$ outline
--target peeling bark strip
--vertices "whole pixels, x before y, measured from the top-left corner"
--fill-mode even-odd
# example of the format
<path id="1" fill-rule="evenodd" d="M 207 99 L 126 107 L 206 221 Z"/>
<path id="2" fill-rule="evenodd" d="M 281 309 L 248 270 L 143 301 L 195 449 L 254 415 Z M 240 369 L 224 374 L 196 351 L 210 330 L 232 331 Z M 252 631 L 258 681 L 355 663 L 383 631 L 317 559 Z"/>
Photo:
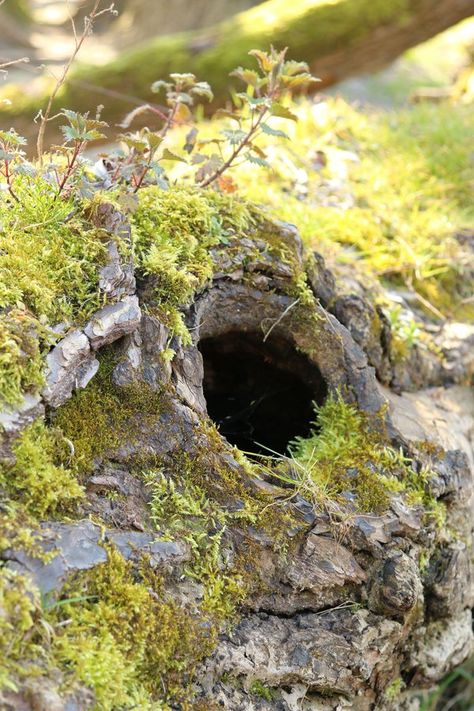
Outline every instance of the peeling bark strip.
<path id="1" fill-rule="evenodd" d="M 381 67 L 397 58 L 403 51 L 433 36 L 474 13 L 474 0 L 339 0 L 335 2 L 316 0 L 267 0 L 267 1 L 211 28 L 161 37 L 124 53 L 115 60 L 101 67 L 84 66 L 71 74 L 53 110 L 58 110 L 63 106 L 82 112 L 90 110 L 91 92 L 105 103 L 102 118 L 112 126 L 118 122 L 129 112 L 131 104 L 153 102 L 157 99 L 150 89 L 152 83 L 172 72 L 193 72 L 197 77 L 210 83 L 216 100 L 204 109 L 211 112 L 226 103 L 229 96 L 229 74 L 239 64 L 250 66 L 248 52 L 257 47 L 267 50 L 271 43 L 278 48 L 289 46 L 289 56 L 308 63 L 314 75 L 321 78 L 323 84 L 314 84 L 315 90 L 334 84 L 348 77 Z M 0 117 L 5 114 L 5 123 L 14 120 L 19 133 L 27 137 L 31 130 L 30 114 L 34 115 L 45 102 L 45 95 L 33 95 L 27 99 L 22 89 L 9 107 L 0 103 Z"/>
<path id="2" fill-rule="evenodd" d="M 126 600 L 146 568 L 152 573 L 140 599 L 171 603 L 173 614 L 157 624 L 164 631 L 186 610 L 184 627 L 172 629 L 179 640 L 191 630 L 205 636 L 191 641 L 199 649 L 211 624 L 202 607 L 206 579 L 190 575 L 197 544 L 220 542 L 218 565 L 210 568 L 221 585 L 236 584 L 233 613 L 214 624 L 215 647 L 174 671 L 168 687 L 160 648 L 142 672 L 160 680 L 155 702 L 171 689 L 181 688 L 207 711 L 216 703 L 227 711 L 328 711 L 345 707 L 361 711 L 409 711 L 416 690 L 433 684 L 471 653 L 474 646 L 470 610 L 473 605 L 472 538 L 474 406 L 465 387 L 444 388 L 453 374 L 442 367 L 419 368 L 430 354 L 416 354 L 404 364 L 405 377 L 416 387 L 423 372 L 439 386 L 412 395 L 396 395 L 378 383 L 375 372 L 388 384 L 397 380 L 383 325 L 367 328 L 374 310 L 362 295 L 341 295 L 319 256 L 304 254 L 298 233 L 290 224 L 264 222 L 247 238 L 232 238 L 212 251 L 214 278 L 183 310 L 192 342 L 185 347 L 160 321 L 160 305 L 152 278 L 140 278 L 137 294 L 131 270 L 119 263 L 114 248 L 102 273 L 104 294 L 116 293 L 117 302 L 98 311 L 82 330 L 73 330 L 48 354 L 48 387 L 42 394 L 53 424 L 88 415 L 72 406 L 97 385 L 100 375 L 88 369 L 107 343 L 111 376 L 96 392 L 98 422 L 83 422 L 88 439 L 100 438 L 80 466 L 86 496 L 68 521 L 39 521 L 35 554 L 16 545 L 2 552 L 3 570 L 14 576 L 25 575 L 31 590 L 40 590 L 52 606 L 71 594 L 67 585 L 104 571 L 111 547 L 127 567 Z M 385 444 L 413 459 L 413 468 L 400 475 L 401 490 L 389 489 L 384 510 L 357 510 L 349 490 L 335 501 L 328 486 L 323 502 L 309 498 L 291 484 L 292 469 L 285 470 L 289 481 L 278 479 L 278 468 L 251 467 L 233 447 L 236 422 L 249 440 L 277 434 L 283 448 L 294 434 L 282 426 L 297 422 L 308 398 L 321 404 L 336 390 L 366 416 Z M 101 707 L 85 677 L 72 688 L 65 684 L 72 667 L 68 660 L 65 668 L 41 666 L 38 676 L 16 679 L 17 691 L 0 691 L 0 707 L 9 711 L 85 711 Z M 20 408 L 14 421 L 4 422 L 6 439 L 43 411 L 39 399 Z M 94 604 L 121 590 L 114 576 L 111 585 L 94 590 L 91 603 L 85 586 L 73 605 Z M 412 497 L 402 477 L 415 476 L 429 466 L 422 493 L 431 503 Z M 158 495 L 153 486 L 170 486 L 166 507 L 151 516 L 150 500 Z M 349 476 L 361 477 L 363 467 L 377 472 L 377 462 L 356 460 Z M 171 510 L 191 485 L 190 513 Z M 261 383 L 276 388 L 278 395 L 265 410 Z M 90 379 L 80 397 L 71 394 L 86 366 Z M 121 610 L 117 633 L 141 612 L 135 603 L 129 616 Z M 447 519 L 440 529 L 430 514 L 441 501 Z M 199 506 L 212 506 L 209 526 L 202 531 Z M 459 362 L 460 378 L 473 366 L 469 358 Z M 55 627 L 55 635 L 68 634 L 70 620 Z M 67 438 L 74 438 L 82 422 L 75 421 Z M 220 435 L 212 426 L 207 414 L 220 421 Z M 251 521 L 245 519 L 248 508 L 259 504 Z M 170 708 L 181 708 L 180 701 L 170 697 Z M 295 298 L 306 271 L 308 282 Z M 81 641 L 96 633 L 88 626 Z M 168 513 L 176 528 L 165 528 Z M 163 358 L 172 344 L 174 359 Z M 148 616 L 146 628 L 157 623 Z"/>

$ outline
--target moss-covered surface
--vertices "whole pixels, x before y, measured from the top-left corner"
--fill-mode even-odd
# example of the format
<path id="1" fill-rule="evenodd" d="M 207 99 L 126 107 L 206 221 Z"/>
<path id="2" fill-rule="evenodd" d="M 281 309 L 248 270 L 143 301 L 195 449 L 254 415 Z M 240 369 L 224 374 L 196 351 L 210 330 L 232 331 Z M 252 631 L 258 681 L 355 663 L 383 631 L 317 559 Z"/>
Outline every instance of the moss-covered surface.
<path id="1" fill-rule="evenodd" d="M 70 502 L 82 497 L 83 492 L 75 477 L 75 473 L 65 465 L 70 453 L 63 434 L 59 429 L 47 427 L 41 420 L 37 420 L 22 432 L 13 447 L 14 464 L 0 464 L 0 484 L 14 500 L 21 502 L 25 512 L 41 519 L 56 512 L 60 508 L 66 508 Z"/>
<path id="2" fill-rule="evenodd" d="M 138 206 L 132 217 L 132 228 L 134 251 L 139 268 L 138 275 L 152 275 L 152 298 L 159 310 L 160 319 L 169 327 L 172 335 L 179 335 L 185 343 L 189 342 L 189 335 L 185 329 L 179 309 L 189 304 L 194 294 L 202 289 L 213 275 L 213 263 L 209 249 L 220 244 L 226 244 L 231 237 L 243 237 L 254 224 L 253 207 L 235 197 L 222 195 L 212 190 L 202 192 L 192 188 L 178 188 L 168 191 L 152 187 L 141 191 L 138 196 Z"/>
<path id="3" fill-rule="evenodd" d="M 472 166 L 469 159 L 471 108 L 467 106 L 420 104 L 408 109 L 389 111 L 371 108 L 363 113 L 341 99 L 329 99 L 320 103 L 303 102 L 300 107 L 298 124 L 290 128 L 291 144 L 274 149 L 273 171 L 263 182 L 259 171 L 238 170 L 234 177 L 244 193 L 273 207 L 279 218 L 288 219 L 298 225 L 306 245 L 323 253 L 331 268 L 345 276 L 349 265 L 366 285 L 379 280 L 386 286 L 411 291 L 415 303 L 431 318 L 447 317 L 468 321 L 474 317 L 469 293 L 472 270 L 472 256 L 468 246 L 456 236 L 472 229 L 474 218 L 470 194 L 472 187 Z M 385 303 L 388 312 L 396 308 L 396 303 Z"/>
<path id="4" fill-rule="evenodd" d="M 114 200 L 114 196 L 95 196 L 93 204 L 83 200 L 78 206 L 72 199 L 56 200 L 47 182 L 39 178 L 25 179 L 16 186 L 19 202 L 0 201 L 0 307 L 2 311 L 0 315 L 0 407 L 18 404 L 23 394 L 36 392 L 44 383 L 44 356 L 58 336 L 50 329 L 61 322 L 66 328 L 82 323 L 101 306 L 104 298 L 99 289 L 99 268 L 105 263 L 107 243 L 112 237 L 117 240 L 124 257 L 129 256 L 129 246 L 94 223 L 94 211 L 99 200 Z M 172 335 L 188 336 L 177 308 L 184 306 L 212 275 L 212 262 L 208 248 L 233 235 L 242 235 L 252 223 L 251 210 L 244 202 L 209 191 L 203 194 L 190 187 L 166 191 L 155 188 L 141 190 L 137 208 L 132 217 L 133 247 L 137 277 L 153 274 L 155 302 Z"/>
<path id="5" fill-rule="evenodd" d="M 92 383 L 85 389 L 77 392 L 54 414 L 54 425 L 71 444 L 73 452 L 70 456 L 71 467 L 80 476 L 90 471 L 94 466 L 95 460 L 108 451 L 112 451 L 125 441 L 133 443 L 134 432 L 138 436 L 138 417 L 141 423 L 151 427 L 153 423 L 166 409 L 166 399 L 159 393 L 153 391 L 143 382 L 123 387 L 115 386 L 111 378 L 112 372 L 117 362 L 117 355 L 110 349 L 102 352 L 99 370 Z"/>
<path id="6" fill-rule="evenodd" d="M 70 199 L 56 201 L 46 180 L 25 178 L 17 180 L 18 202 L 0 201 L 0 345 L 0 407 L 18 403 L 25 392 L 33 392 L 44 383 L 43 357 L 57 336 L 50 329 L 59 323 L 68 324 L 79 322 L 99 307 L 100 303 L 98 266 L 105 261 L 107 235 L 89 222 L 80 208 Z"/>

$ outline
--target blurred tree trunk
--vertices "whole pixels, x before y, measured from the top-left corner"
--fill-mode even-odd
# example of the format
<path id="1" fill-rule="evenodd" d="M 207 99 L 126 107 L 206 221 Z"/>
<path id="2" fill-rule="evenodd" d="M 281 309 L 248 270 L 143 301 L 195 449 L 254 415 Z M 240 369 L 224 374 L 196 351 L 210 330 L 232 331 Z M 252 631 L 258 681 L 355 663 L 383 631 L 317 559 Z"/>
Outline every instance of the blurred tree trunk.
<path id="1" fill-rule="evenodd" d="M 239 64 L 254 65 L 247 53 L 253 48 L 267 49 L 271 43 L 278 48 L 288 46 L 290 57 L 308 62 L 313 73 L 323 81 L 315 87 L 326 87 L 353 75 L 378 69 L 393 60 L 407 49 L 431 37 L 472 14 L 474 7 L 474 0 L 325 0 L 269 0 L 210 28 L 159 37 L 129 51 L 103 66 L 81 66 L 72 73 L 58 98 L 55 108 L 67 107 L 81 111 L 94 110 L 96 103 L 104 104 L 103 119 L 114 125 L 137 103 L 157 100 L 150 90 L 152 82 L 173 72 L 193 72 L 201 79 L 211 83 L 215 96 L 210 112 L 228 100 L 230 84 L 229 72 Z M 7 120 L 26 132 L 31 132 L 31 117 L 46 103 L 47 93 L 33 95 L 18 89 L 16 94 L 9 91 L 12 107 L 0 108 L 0 115 L 8 113 Z"/>
<path id="2" fill-rule="evenodd" d="M 262 0 L 174 0 L 170 6 L 170 0 L 122 0 L 119 6 L 119 17 L 108 30 L 119 39 L 123 46 L 133 44 L 150 38 L 181 31 L 196 29 L 212 25 L 262 2 Z"/>

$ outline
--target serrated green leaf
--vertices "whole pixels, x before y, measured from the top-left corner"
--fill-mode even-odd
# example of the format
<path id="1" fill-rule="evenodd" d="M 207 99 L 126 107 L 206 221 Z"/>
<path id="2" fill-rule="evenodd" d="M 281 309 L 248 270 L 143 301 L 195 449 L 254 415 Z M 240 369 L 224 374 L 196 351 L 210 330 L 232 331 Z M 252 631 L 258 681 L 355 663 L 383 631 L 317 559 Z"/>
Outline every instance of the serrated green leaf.
<path id="1" fill-rule="evenodd" d="M 27 143 L 27 139 L 17 133 L 13 128 L 8 131 L 0 131 L 0 140 L 11 145 L 16 146 L 24 145 Z"/>
<path id="2" fill-rule="evenodd" d="M 284 138 L 289 140 L 289 136 L 283 131 L 276 129 L 272 128 L 272 127 L 265 123 L 264 122 L 261 126 L 262 131 L 266 134 L 271 136 Z"/>
<path id="3" fill-rule="evenodd" d="M 289 76 L 293 76 L 302 73 L 308 73 L 309 71 L 308 63 L 300 61 L 288 60 L 284 64 L 282 69 L 283 73 Z"/>
<path id="4" fill-rule="evenodd" d="M 271 167 L 268 161 L 267 160 L 260 157 L 249 152 L 246 155 L 246 159 L 251 163 L 259 166 L 260 167 L 270 168 Z"/>
<path id="5" fill-rule="evenodd" d="M 213 93 L 210 86 L 207 82 L 198 82 L 192 87 L 191 92 L 192 94 L 198 96 L 203 97 L 211 101 L 214 97 Z"/>
<path id="6" fill-rule="evenodd" d="M 295 88 L 303 86 L 314 82 L 318 82 L 321 80 L 314 77 L 309 73 L 305 73 L 294 76 L 281 76 L 281 81 L 286 88 Z"/>
<path id="7" fill-rule="evenodd" d="M 159 93 L 162 89 L 166 89 L 167 90 L 172 88 L 172 84 L 163 80 L 156 80 L 151 86 L 151 91 L 154 93 Z"/>
<path id="8" fill-rule="evenodd" d="M 226 137 L 226 138 L 230 144 L 234 146 L 240 144 L 247 136 L 246 132 L 239 129 L 225 129 L 220 132 Z"/>
<path id="9" fill-rule="evenodd" d="M 167 148 L 166 147 L 163 151 L 162 155 L 162 159 L 187 163 L 187 161 L 182 157 L 172 152 Z"/>
<path id="10" fill-rule="evenodd" d="M 191 73 L 171 73 L 170 76 L 174 83 L 187 87 L 194 85 L 196 81 L 196 76 Z"/>
<path id="11" fill-rule="evenodd" d="M 257 72 L 253 70 L 239 67 L 237 69 L 230 73 L 230 76 L 234 76 L 240 79 L 250 86 L 257 87 L 259 83 L 260 78 Z"/>
<path id="12" fill-rule="evenodd" d="M 253 49 L 248 54 L 256 58 L 258 62 L 261 69 L 266 72 L 270 72 L 272 69 L 275 63 L 272 59 L 266 52 L 257 49 Z"/>
<path id="13" fill-rule="evenodd" d="M 285 106 L 281 104 L 275 102 L 272 103 L 270 108 L 272 115 L 278 117 L 287 119 L 295 121 L 298 121 L 298 117 L 293 113 Z"/>

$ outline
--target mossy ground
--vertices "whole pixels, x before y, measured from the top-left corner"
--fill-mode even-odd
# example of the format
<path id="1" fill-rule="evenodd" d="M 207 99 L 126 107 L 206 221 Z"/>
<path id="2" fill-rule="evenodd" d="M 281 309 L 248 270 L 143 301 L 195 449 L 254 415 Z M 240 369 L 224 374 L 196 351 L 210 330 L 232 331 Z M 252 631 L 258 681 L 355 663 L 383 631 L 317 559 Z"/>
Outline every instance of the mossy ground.
<path id="1" fill-rule="evenodd" d="M 235 177 L 244 193 L 273 207 L 276 215 L 297 225 L 307 246 L 322 252 L 330 266 L 338 270 L 338 264 L 351 264 L 362 280 L 380 279 L 385 286 L 406 289 L 420 295 L 419 306 L 431 317 L 438 318 L 442 315 L 460 320 L 468 320 L 474 316 L 466 277 L 472 273 L 472 254 L 456 237 L 464 229 L 472 229 L 474 222 L 471 197 L 473 174 L 469 151 L 472 109 L 468 106 L 421 104 L 408 109 L 393 111 L 372 108 L 361 112 L 338 97 L 319 103 L 302 102 L 298 112 L 301 120 L 291 130 L 291 142 L 287 148 L 268 149 L 273 158 L 274 169 L 263 182 L 259 171 L 243 171 Z"/>

